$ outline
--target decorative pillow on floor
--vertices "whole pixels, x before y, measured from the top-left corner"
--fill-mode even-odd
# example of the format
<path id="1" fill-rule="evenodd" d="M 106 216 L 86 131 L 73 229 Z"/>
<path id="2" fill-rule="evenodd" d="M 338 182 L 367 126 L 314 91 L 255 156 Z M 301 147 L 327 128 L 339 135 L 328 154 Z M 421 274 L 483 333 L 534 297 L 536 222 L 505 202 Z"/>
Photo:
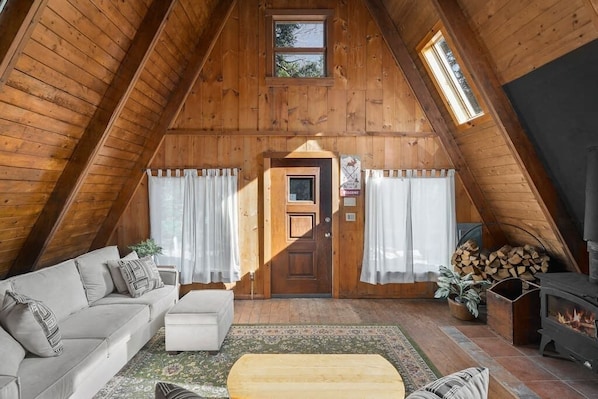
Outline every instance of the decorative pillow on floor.
<path id="1" fill-rule="evenodd" d="M 51 309 L 41 302 L 20 294 L 7 290 L 0 315 L 0 322 L 5 329 L 28 351 L 36 355 L 43 357 L 59 356 L 63 350 L 61 336 L 56 317 Z"/>
<path id="2" fill-rule="evenodd" d="M 482 367 L 472 367 L 438 379 L 421 388 L 409 395 L 406 399 L 486 399 L 488 396 L 489 374 L 489 369 Z"/>
<path id="3" fill-rule="evenodd" d="M 139 259 L 127 261 L 119 261 L 119 268 L 131 296 L 135 298 L 139 297 L 145 293 L 164 286 L 156 264 L 150 256 Z"/>
<path id="4" fill-rule="evenodd" d="M 155 389 L 155 399 L 189 399 L 204 398 L 193 392 L 173 384 L 169 383 L 161 382 L 157 382 Z"/>
<path id="5" fill-rule="evenodd" d="M 108 260 L 106 263 L 110 272 L 115 287 L 117 292 L 121 294 L 129 294 L 128 290 L 127 285 L 119 269 L 120 265 L 118 258 L 113 260 Z M 134 260 L 139 258 L 136 252 L 132 251 L 124 257 L 120 259 L 121 261 L 125 261 Z"/>

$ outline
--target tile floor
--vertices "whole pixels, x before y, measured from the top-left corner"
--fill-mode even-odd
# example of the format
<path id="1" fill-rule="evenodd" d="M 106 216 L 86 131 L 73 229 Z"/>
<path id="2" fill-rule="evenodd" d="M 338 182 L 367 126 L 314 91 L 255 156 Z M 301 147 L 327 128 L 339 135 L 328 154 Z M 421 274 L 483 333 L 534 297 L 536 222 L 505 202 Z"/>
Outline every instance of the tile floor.
<path id="1" fill-rule="evenodd" d="M 454 326 L 440 327 L 444 332 L 473 358 L 481 364 L 486 366 L 502 385 L 514 393 L 516 397 L 528 399 L 542 398 L 551 399 L 578 399 L 589 398 L 598 399 L 598 374 L 576 363 L 562 359 L 540 355 L 538 351 L 538 345 L 514 346 L 498 335 L 486 325 L 476 325 L 464 326 Z"/>

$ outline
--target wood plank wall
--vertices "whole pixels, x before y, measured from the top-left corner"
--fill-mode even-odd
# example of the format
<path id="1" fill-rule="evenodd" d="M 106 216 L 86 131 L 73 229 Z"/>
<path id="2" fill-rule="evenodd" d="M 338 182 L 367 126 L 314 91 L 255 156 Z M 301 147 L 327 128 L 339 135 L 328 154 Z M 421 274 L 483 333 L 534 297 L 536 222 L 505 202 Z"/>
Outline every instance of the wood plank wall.
<path id="1" fill-rule="evenodd" d="M 430 168 L 447 166 L 448 161 L 436 137 L 409 137 L 335 136 L 319 138 L 302 136 L 266 135 L 239 135 L 171 134 L 165 138 L 152 164 L 152 168 L 167 168 L 171 166 L 208 167 L 241 167 L 239 192 L 240 232 L 240 248 L 243 279 L 234 289 L 237 296 L 250 296 L 251 289 L 247 274 L 252 270 L 256 270 L 255 295 L 260 296 L 263 292 L 260 252 L 263 214 L 260 205 L 263 187 L 262 171 L 263 163 L 262 152 L 286 152 L 333 151 L 340 153 L 354 154 L 362 157 L 363 168 Z M 359 282 L 363 242 L 364 214 L 364 194 L 357 197 L 357 206 L 345 208 L 341 202 L 340 213 L 353 212 L 357 214 L 357 222 L 346 222 L 342 216 L 339 229 L 335 234 L 340 234 L 339 254 L 340 284 L 339 290 L 341 297 L 430 297 L 436 286 L 432 284 L 391 284 L 383 286 L 374 286 Z M 144 183 L 138 190 L 132 203 L 123 216 L 115 239 L 122 251 L 126 252 L 126 246 L 146 236 L 149 230 L 148 223 L 147 187 Z M 457 181 L 458 220 L 462 222 L 473 222 L 480 220 L 461 184 Z"/>
<path id="2" fill-rule="evenodd" d="M 109 2 L 90 0 L 50 0 L 47 5 L 0 93 L 0 134 L 2 145 L 0 149 L 0 277 L 6 275 L 48 200 L 59 178 L 94 114 L 103 112 L 98 107 L 128 50 L 152 2 L 148 0 Z M 67 259 L 88 251 L 104 219 L 114 204 L 125 181 L 135 166 L 135 162 L 146 148 L 149 132 L 162 112 L 188 61 L 216 0 L 200 2 L 180 0 L 176 4 L 147 66 L 143 71 L 101 148 L 65 216 L 41 257 L 41 267 Z"/>
<path id="3" fill-rule="evenodd" d="M 332 87 L 293 85 L 286 87 L 268 87 L 264 80 L 263 35 L 262 10 L 257 0 L 240 2 L 226 26 L 170 133 L 165 138 L 152 163 L 151 168 L 186 167 L 241 167 L 240 192 L 240 234 L 243 280 L 234 287 L 237 297 L 250 296 L 251 290 L 247 272 L 257 270 L 253 295 L 260 296 L 263 292 L 260 252 L 262 225 L 260 205 L 262 194 L 263 152 L 333 151 L 342 154 L 353 154 L 361 156 L 363 168 L 411 168 L 424 169 L 450 167 L 451 164 L 402 74 L 392 57 L 369 13 L 360 0 L 338 1 L 311 0 L 305 7 L 335 8 L 333 27 L 335 37 L 335 81 Z M 364 204 L 362 195 L 357 198 L 357 207 L 344 209 L 341 202 L 340 212 L 357 212 L 357 222 L 340 221 L 339 291 L 341 297 L 431 297 L 435 288 L 434 284 L 372 286 L 359 282 L 363 242 Z M 121 248 L 140 238 L 140 226 L 147 227 L 147 189 L 144 184 L 136 194 L 132 204 L 122 218 L 116 239 Z M 479 216 L 458 180 L 458 220 L 464 222 L 479 221 Z M 273 8 L 292 7 L 292 2 L 279 0 L 267 3 Z"/>
<path id="4" fill-rule="evenodd" d="M 261 151 L 319 147 L 337 152 L 362 151 L 365 165 L 446 166 L 446 161 L 424 115 L 360 0 L 309 0 L 301 3 L 303 7 L 334 8 L 334 85 L 330 88 L 298 86 L 283 88 L 268 87 L 264 80 L 265 60 L 263 7 L 297 7 L 292 0 L 240 1 L 199 80 L 163 146 L 172 145 L 172 141 L 190 141 L 204 156 L 196 166 L 203 166 L 219 148 L 227 150 L 231 161 L 243 152 L 244 179 L 259 180 L 260 161 L 252 161 Z M 85 129 L 95 113 L 152 1 L 107 2 L 92 0 L 49 0 L 0 93 L 0 277 L 6 274 L 35 224 Z M 217 0 L 207 1 L 179 0 L 176 4 L 157 48 L 99 154 L 90 173 L 42 257 L 41 267 L 87 252 L 104 218 L 117 200 L 117 195 L 149 140 L 147 136 L 178 81 Z M 479 34 L 502 82 L 506 83 L 598 37 L 598 14 L 595 0 L 556 1 L 506 0 L 489 2 L 458 0 L 475 31 Z M 471 164 L 498 216 L 505 223 L 520 221 L 557 255 L 564 251 L 553 229 L 538 207 L 517 163 L 510 158 L 496 127 L 490 122 L 456 134 L 467 162 Z M 438 19 L 429 0 L 384 0 L 406 44 L 413 50 Z M 147 236 L 147 216 L 134 206 L 144 202 L 135 196 L 112 240 L 122 246 Z M 350 278 L 343 282 L 343 292 L 350 296 L 370 295 L 369 291 Z M 460 221 L 476 221 L 477 210 L 467 208 L 466 194 L 459 207 Z M 511 237 L 522 242 L 526 234 L 514 228 Z M 178 166 L 179 158 L 164 160 L 163 166 Z M 360 254 L 354 254 L 347 268 L 355 267 Z M 229 160 L 219 159 L 214 166 L 229 166 Z M 387 295 L 382 288 L 371 295 Z M 188 142 L 172 148 L 187 147 Z"/>
<path id="5" fill-rule="evenodd" d="M 100 10 L 85 0 L 66 2 L 50 1 L 8 80 L 0 93 L 0 129 L 4 145 L 0 153 L 2 176 L 2 208 L 0 219 L 1 242 L 0 247 L 0 271 L 6 272 L 18 253 L 33 224 L 37 219 L 57 180 L 115 73 L 147 9 L 147 4 L 139 3 L 135 7 L 125 4 Z M 69 243 L 65 242 L 63 248 L 70 250 Z"/>
<path id="6" fill-rule="evenodd" d="M 464 11 L 471 19 L 472 28 L 479 34 L 502 82 L 506 83 L 583 44 L 595 39 L 598 33 L 592 22 L 595 18 L 595 11 L 587 1 L 557 2 L 520 1 L 484 2 L 464 0 L 459 2 Z M 574 271 L 575 267 L 568 262 L 563 244 L 525 177 L 525 172 L 517 161 L 508 142 L 494 121 L 486 121 L 467 129 L 454 131 L 455 138 L 468 164 L 480 185 L 496 216 L 510 241 L 515 244 L 524 243 L 539 245 L 538 240 L 554 257 L 560 268 Z M 418 1 L 416 6 L 409 0 L 390 1 L 384 2 L 419 68 L 423 71 L 423 66 L 415 50 L 424 36 L 431 31 L 439 18 L 433 4 L 428 1 Z M 429 86 L 433 86 L 428 76 L 424 74 Z M 449 115 L 445 112 L 445 119 L 450 120 Z"/>
<path id="7" fill-rule="evenodd" d="M 562 1 L 554 0 L 532 1 L 507 0 L 499 2 L 482 2 L 475 0 L 459 0 L 461 6 L 468 17 L 470 24 L 480 36 L 492 59 L 502 83 L 508 83 L 561 56 L 589 42 L 598 38 L 598 5 L 595 0 L 578 0 Z"/>

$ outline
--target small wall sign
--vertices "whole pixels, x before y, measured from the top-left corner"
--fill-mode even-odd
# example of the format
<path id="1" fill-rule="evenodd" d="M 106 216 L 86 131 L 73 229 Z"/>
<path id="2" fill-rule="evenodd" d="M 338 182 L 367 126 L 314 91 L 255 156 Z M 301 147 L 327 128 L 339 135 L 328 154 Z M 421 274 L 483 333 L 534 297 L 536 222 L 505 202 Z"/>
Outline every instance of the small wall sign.
<path id="1" fill-rule="evenodd" d="M 341 155 L 340 160 L 341 167 L 340 190 L 340 197 L 351 196 L 359 196 L 361 189 L 361 164 L 360 157 L 355 155 Z"/>

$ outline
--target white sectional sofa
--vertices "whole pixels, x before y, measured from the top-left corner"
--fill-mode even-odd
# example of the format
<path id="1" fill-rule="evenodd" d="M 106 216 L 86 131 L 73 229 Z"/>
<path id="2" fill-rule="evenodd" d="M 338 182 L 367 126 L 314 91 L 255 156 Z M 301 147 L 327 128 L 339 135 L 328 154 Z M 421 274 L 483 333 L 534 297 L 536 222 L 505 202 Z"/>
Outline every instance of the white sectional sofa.
<path id="1" fill-rule="evenodd" d="M 177 302 L 179 295 L 178 275 L 175 269 L 160 269 L 147 259 L 134 261 L 136 254 L 132 253 L 121 260 L 116 245 L 93 251 L 53 266 L 0 281 L 0 391 L 0 399 L 33 399 L 90 398 L 114 376 L 164 324 L 164 315 Z M 48 339 L 41 345 L 51 345 L 51 355 L 37 355 L 26 349 L 26 343 L 14 325 L 27 324 L 10 313 L 11 309 L 23 313 L 32 320 L 38 320 L 20 309 L 30 307 L 32 303 L 34 309 L 50 309 L 57 323 L 59 343 Z M 131 274 L 129 281 L 120 271 L 119 267 L 127 266 Z M 143 280 L 144 267 L 154 273 L 153 278 Z M 31 298 L 37 302 L 26 303 L 18 302 L 19 297 Z M 143 266 L 141 273 L 134 267 Z M 147 265 L 153 265 L 151 271 Z"/>

